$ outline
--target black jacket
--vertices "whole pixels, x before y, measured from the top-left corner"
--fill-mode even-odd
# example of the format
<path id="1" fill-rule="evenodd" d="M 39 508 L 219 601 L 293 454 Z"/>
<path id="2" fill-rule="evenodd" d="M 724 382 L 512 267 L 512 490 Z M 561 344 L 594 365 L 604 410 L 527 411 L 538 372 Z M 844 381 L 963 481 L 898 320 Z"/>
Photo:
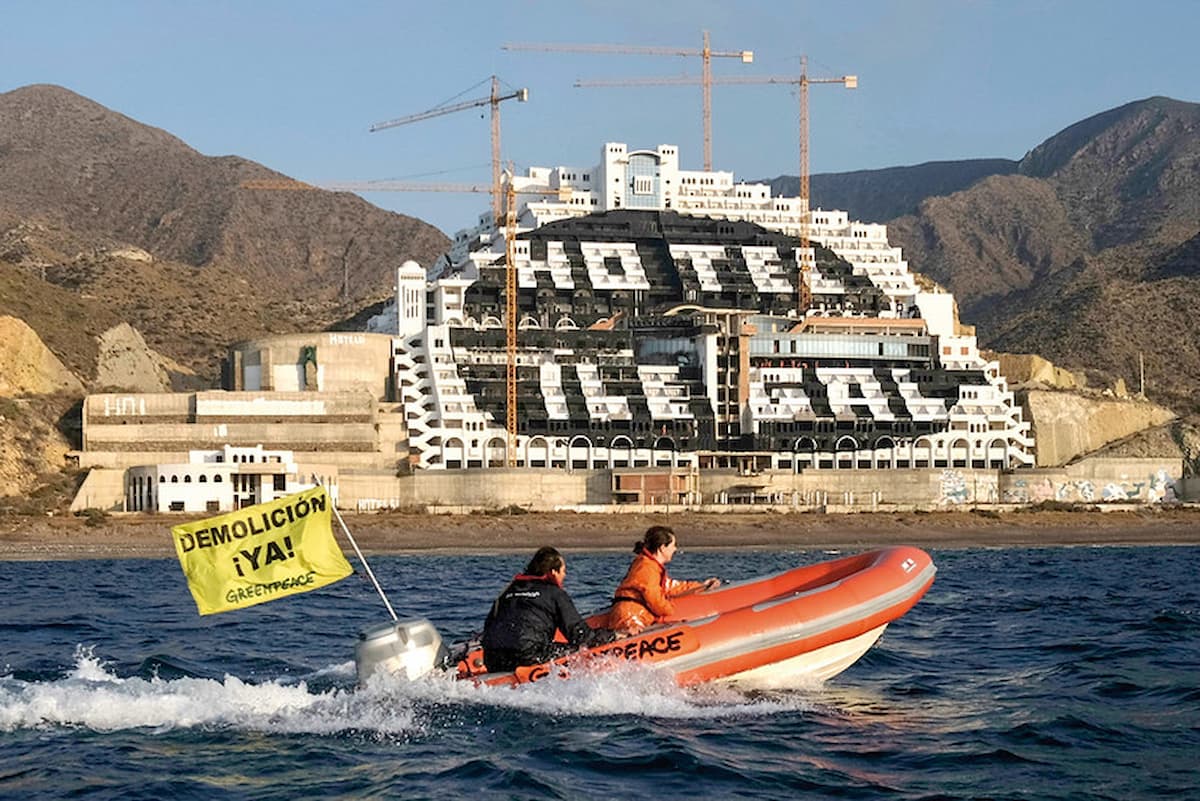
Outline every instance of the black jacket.
<path id="1" fill-rule="evenodd" d="M 520 575 L 516 577 L 496 599 L 486 619 L 482 636 L 485 663 L 490 671 L 511 670 L 519 665 L 533 665 L 548 661 L 572 650 L 610 642 L 615 638 L 613 632 L 607 629 L 592 629 L 580 615 L 568 594 L 550 578 Z M 554 642 L 555 630 L 562 631 L 570 647 Z"/>

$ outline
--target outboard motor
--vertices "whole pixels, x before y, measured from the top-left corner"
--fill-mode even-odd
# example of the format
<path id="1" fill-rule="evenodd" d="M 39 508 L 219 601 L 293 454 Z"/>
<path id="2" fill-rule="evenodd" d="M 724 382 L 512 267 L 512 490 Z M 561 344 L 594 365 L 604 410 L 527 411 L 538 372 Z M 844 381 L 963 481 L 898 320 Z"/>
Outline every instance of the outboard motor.
<path id="1" fill-rule="evenodd" d="M 418 678 L 438 667 L 444 667 L 448 653 L 441 636 L 431 622 L 425 619 L 408 619 L 375 625 L 361 631 L 355 651 L 358 680 L 363 684 L 375 671 L 383 671 L 412 679 Z"/>

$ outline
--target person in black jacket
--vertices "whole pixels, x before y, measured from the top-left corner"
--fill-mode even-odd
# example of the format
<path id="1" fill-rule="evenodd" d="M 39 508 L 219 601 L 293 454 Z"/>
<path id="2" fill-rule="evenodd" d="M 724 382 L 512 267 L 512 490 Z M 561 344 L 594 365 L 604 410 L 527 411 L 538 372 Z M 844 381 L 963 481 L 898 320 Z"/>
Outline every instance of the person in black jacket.
<path id="1" fill-rule="evenodd" d="M 578 649 L 611 642 L 616 638 L 612 630 L 590 627 L 578 612 L 570 597 L 562 587 L 566 572 L 565 560 L 557 550 L 551 547 L 543 547 L 536 552 L 523 574 L 517 575 L 494 602 L 485 622 L 482 638 L 485 664 L 489 672 L 514 670 L 517 666 L 541 664 Z M 568 643 L 554 643 L 555 631 L 561 631 Z"/>

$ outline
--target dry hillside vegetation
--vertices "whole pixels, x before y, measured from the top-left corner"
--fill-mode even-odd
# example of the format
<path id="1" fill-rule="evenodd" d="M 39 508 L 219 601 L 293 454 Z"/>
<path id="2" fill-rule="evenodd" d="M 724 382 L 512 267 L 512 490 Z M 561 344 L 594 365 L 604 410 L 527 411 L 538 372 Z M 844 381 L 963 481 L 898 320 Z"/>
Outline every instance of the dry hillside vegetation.
<path id="1" fill-rule="evenodd" d="M 94 346 L 79 342 L 125 320 L 142 333 L 152 348 L 200 374 L 210 384 L 219 378 L 219 357 L 231 342 L 268 334 L 326 329 L 391 295 L 396 268 L 407 258 L 428 265 L 448 246 L 447 237 L 424 222 L 378 209 L 352 194 L 320 191 L 270 191 L 244 188 L 245 181 L 283 177 L 244 158 L 204 156 L 168 133 L 133 121 L 58 86 L 31 86 L 0 95 L 0 273 L 0 312 L 24 318 L 85 382 L 93 378 Z M 53 296 L 52 286 L 73 294 L 75 327 L 89 327 L 85 336 L 57 332 L 67 313 L 45 308 L 42 301 Z M 108 319 L 90 325 L 95 310 Z M 93 351 L 80 358 L 67 350 Z"/>
<path id="2" fill-rule="evenodd" d="M 1038 353 L 1060 364 L 1087 368 L 1120 377 L 1135 391 L 1141 386 L 1140 357 L 1145 366 L 1147 395 L 1187 412 L 1200 412 L 1196 389 L 1200 381 L 1200 320 L 1194 301 L 1200 294 L 1200 105 L 1152 97 L 1100 114 L 1066 129 L 1034 149 L 1019 164 L 1020 175 L 994 176 L 949 196 L 924 200 L 916 214 L 890 222 L 893 240 L 903 248 L 909 260 L 955 294 L 965 322 L 976 324 L 982 345 L 1003 351 Z"/>
<path id="3" fill-rule="evenodd" d="M 79 399 L 68 395 L 43 395 L 32 399 L 0 397 L 0 516 L 13 513 L 26 514 L 65 513 L 82 476 L 70 466 L 66 457 L 69 450 L 79 447 Z"/>

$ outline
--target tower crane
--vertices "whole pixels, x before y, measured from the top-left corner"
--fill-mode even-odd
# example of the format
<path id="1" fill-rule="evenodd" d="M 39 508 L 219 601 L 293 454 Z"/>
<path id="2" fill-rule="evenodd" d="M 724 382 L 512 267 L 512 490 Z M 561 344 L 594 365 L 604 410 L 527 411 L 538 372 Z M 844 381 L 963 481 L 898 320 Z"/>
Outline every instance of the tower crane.
<path id="1" fill-rule="evenodd" d="M 370 125 L 369 132 L 375 132 L 463 110 L 489 105 L 491 109 L 491 128 L 492 206 L 493 218 L 498 225 L 501 211 L 500 128 L 500 115 L 499 106 L 501 102 L 512 99 L 524 102 L 528 100 L 528 89 L 522 88 L 506 94 L 500 94 L 499 78 L 493 74 L 491 78 L 491 91 L 488 97 L 480 98 L 432 108 L 422 112 Z"/>
<path id="2" fill-rule="evenodd" d="M 580 44 L 576 45 L 562 44 L 508 43 L 502 46 L 506 50 L 574 52 L 605 54 L 660 55 L 688 57 L 700 56 L 702 63 L 702 76 L 699 82 L 702 86 L 704 167 L 707 172 L 712 170 L 711 135 L 711 87 L 714 81 L 711 74 L 711 58 L 738 58 L 743 63 L 753 63 L 753 51 L 748 50 L 732 51 L 713 51 L 710 46 L 709 31 L 703 31 L 702 46 L 699 50 L 692 48 L 603 44 Z"/>
<path id="3" fill-rule="evenodd" d="M 795 85 L 799 87 L 799 196 L 801 203 L 800 244 L 800 267 L 798 275 L 798 303 L 801 316 L 811 305 L 810 276 L 811 272 L 809 232 L 810 219 L 809 133 L 808 88 L 811 84 L 841 84 L 848 89 L 857 89 L 858 79 L 856 75 L 821 78 L 810 77 L 807 72 L 807 57 L 802 55 L 800 76 L 730 76 L 711 79 L 713 83 L 728 85 L 767 84 Z M 637 78 L 617 80 L 576 81 L 576 87 L 677 85 L 694 85 L 698 80 L 688 76 L 659 78 Z"/>

